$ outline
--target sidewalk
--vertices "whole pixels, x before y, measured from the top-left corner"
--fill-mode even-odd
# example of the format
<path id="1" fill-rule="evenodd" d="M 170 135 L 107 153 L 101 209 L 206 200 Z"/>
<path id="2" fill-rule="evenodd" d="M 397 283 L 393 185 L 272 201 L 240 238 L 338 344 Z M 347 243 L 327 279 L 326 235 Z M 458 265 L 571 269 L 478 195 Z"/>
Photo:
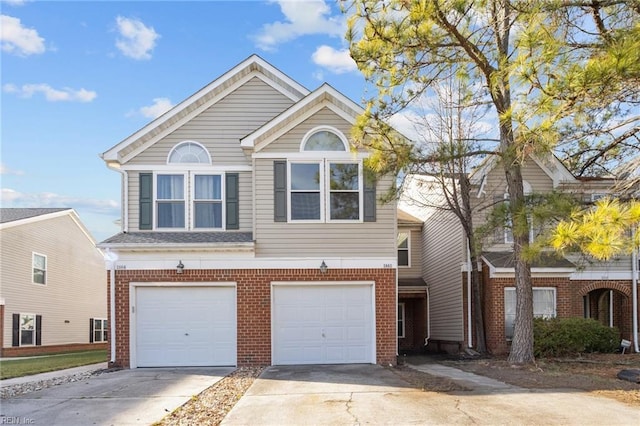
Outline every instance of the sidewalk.
<path id="1" fill-rule="evenodd" d="M 463 371 L 459 369 L 454 368 L 435 363 L 421 364 L 414 364 L 407 362 L 407 366 L 416 370 L 436 376 L 445 377 L 462 384 L 467 383 L 473 385 L 473 389 L 480 390 L 505 391 L 526 391 L 525 389 L 490 378 Z"/>
<path id="2" fill-rule="evenodd" d="M 37 374 L 8 379 L 0 380 L 0 387 L 18 385 L 46 380 L 88 372 L 107 368 L 107 362 L 102 362 L 100 363 L 92 364 L 83 366 L 60 370 Z"/>

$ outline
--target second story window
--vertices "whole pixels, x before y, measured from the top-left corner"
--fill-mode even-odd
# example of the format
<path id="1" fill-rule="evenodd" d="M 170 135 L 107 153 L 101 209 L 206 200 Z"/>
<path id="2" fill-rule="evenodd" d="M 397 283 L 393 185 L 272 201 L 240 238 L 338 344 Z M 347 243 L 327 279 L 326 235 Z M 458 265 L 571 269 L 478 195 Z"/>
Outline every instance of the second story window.
<path id="1" fill-rule="evenodd" d="M 403 232 L 399 232 L 397 238 L 397 245 L 398 267 L 410 267 L 410 259 L 409 252 L 410 248 L 409 241 L 409 233 Z"/>
<path id="2" fill-rule="evenodd" d="M 219 175 L 194 175 L 194 182 L 193 210 L 194 220 L 194 228 L 222 228 L 222 177 Z"/>
<path id="3" fill-rule="evenodd" d="M 33 253 L 32 262 L 33 279 L 33 283 L 40 284 L 46 284 L 47 274 L 47 257 L 44 255 L 36 253 Z"/>
<path id="4" fill-rule="evenodd" d="M 184 188 L 185 182 L 185 176 L 176 174 L 158 174 L 157 179 L 157 228 L 185 228 L 185 192 Z"/>

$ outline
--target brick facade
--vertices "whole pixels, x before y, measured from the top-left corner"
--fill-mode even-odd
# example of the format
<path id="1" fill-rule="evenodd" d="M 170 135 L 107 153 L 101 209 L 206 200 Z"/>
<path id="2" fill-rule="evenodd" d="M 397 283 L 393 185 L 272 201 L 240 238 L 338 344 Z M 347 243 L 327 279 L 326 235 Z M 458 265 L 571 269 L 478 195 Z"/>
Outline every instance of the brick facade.
<path id="1" fill-rule="evenodd" d="M 602 291 L 614 290 L 614 326 L 618 328 L 622 338 L 632 340 L 631 322 L 632 318 L 631 281 L 579 280 L 571 280 L 567 277 L 547 277 L 541 278 L 535 277 L 531 279 L 533 287 L 552 287 L 556 289 L 556 314 L 557 318 L 580 317 L 585 317 L 585 296 L 590 293 L 591 313 L 591 318 L 602 320 L 593 310 L 597 310 L 597 298 Z M 504 296 L 504 287 L 515 287 L 515 282 L 513 278 L 490 278 L 488 269 L 486 266 L 483 270 L 483 279 L 485 323 L 485 328 L 488 351 L 493 354 L 507 354 L 510 349 L 510 344 L 505 337 L 504 320 L 505 315 Z"/>
<path id="2" fill-rule="evenodd" d="M 331 269 L 323 274 L 316 269 L 228 269 L 224 270 L 185 270 L 183 274 L 176 274 L 176 270 L 119 270 L 115 272 L 116 290 L 116 340 L 115 366 L 130 368 L 129 325 L 129 291 L 131 282 L 170 282 L 175 283 L 214 282 L 235 282 L 237 287 L 237 366 L 264 365 L 271 365 L 271 282 L 304 281 L 317 283 L 324 281 L 375 281 L 376 358 L 377 364 L 396 364 L 396 282 L 395 269 Z M 109 305 L 109 317 L 112 311 Z"/>
<path id="3" fill-rule="evenodd" d="M 0 357 L 11 357 L 34 356 L 75 352 L 98 350 L 103 350 L 108 348 L 108 343 L 104 342 L 105 343 L 86 343 L 66 344 L 39 346 L 31 346 L 13 347 L 1 348 L 0 353 Z"/>

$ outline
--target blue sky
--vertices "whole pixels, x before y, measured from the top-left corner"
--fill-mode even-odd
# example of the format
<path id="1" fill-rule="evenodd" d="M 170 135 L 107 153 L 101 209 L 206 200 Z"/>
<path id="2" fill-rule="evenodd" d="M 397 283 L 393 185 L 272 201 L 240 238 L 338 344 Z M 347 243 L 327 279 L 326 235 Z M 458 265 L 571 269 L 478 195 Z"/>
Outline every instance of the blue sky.
<path id="1" fill-rule="evenodd" d="M 344 36 L 347 24 L 336 3 L 329 1 L 139 1 L 47 1 L 1 0 L 1 128 L 0 173 L 3 207 L 73 207 L 98 242 L 118 232 L 120 227 L 113 223 L 120 217 L 120 175 L 106 167 L 99 155 L 251 55 L 257 54 L 310 90 L 326 82 L 358 103 L 364 95 L 365 83 L 349 56 Z"/>

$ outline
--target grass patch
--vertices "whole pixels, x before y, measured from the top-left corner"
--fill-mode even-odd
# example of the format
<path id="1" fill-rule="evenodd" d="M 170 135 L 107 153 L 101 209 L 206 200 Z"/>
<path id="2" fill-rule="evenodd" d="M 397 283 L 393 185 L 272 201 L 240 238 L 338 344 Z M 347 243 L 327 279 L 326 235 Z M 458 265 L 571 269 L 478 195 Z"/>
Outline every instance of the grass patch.
<path id="1" fill-rule="evenodd" d="M 35 357 L 37 358 L 17 359 L 0 361 L 0 379 L 6 379 L 53 371 L 107 361 L 107 350 L 94 350 L 92 351 L 77 352 Z"/>

